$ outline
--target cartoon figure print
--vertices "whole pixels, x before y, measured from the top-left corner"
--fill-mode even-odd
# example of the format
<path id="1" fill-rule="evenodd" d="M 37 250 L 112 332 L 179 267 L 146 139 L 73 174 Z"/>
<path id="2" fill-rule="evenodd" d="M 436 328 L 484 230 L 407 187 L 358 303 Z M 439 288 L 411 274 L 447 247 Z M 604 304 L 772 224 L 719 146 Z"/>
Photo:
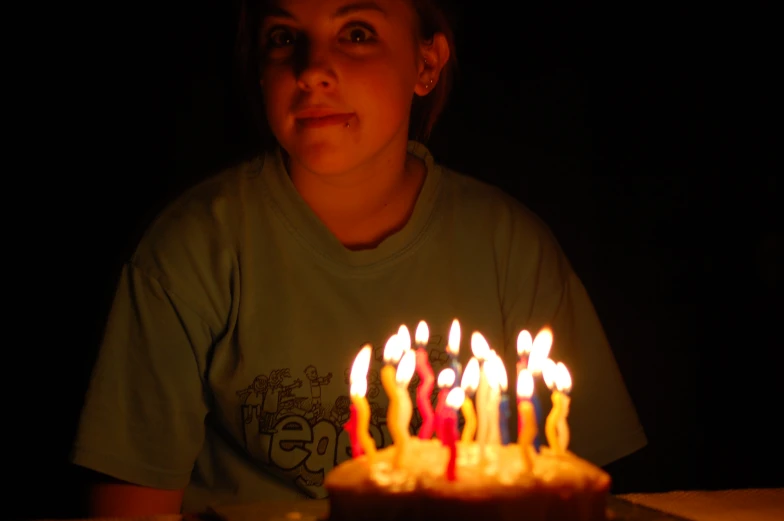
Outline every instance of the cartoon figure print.
<path id="1" fill-rule="evenodd" d="M 242 417 L 245 424 L 251 424 L 255 419 L 258 423 L 258 432 L 272 432 L 275 421 L 283 401 L 292 398 L 292 390 L 302 386 L 302 381 L 298 378 L 288 385 L 283 385 L 284 378 L 291 378 L 289 369 L 273 370 L 269 375 L 258 375 L 249 387 L 236 392 L 242 403 Z"/>
<path id="2" fill-rule="evenodd" d="M 315 419 L 319 418 L 323 415 L 324 409 L 321 401 L 322 395 L 322 391 L 321 387 L 329 384 L 332 377 L 332 373 L 328 373 L 325 377 L 319 377 L 317 368 L 311 364 L 305 368 L 304 373 L 310 383 L 311 399 L 311 407 L 310 409 Z"/>

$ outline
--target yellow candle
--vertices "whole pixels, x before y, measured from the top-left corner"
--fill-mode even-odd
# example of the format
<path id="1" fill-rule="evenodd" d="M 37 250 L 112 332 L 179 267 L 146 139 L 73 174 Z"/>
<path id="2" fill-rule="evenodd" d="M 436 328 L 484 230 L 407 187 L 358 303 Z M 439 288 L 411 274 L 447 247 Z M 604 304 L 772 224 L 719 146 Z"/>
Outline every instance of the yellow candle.
<path id="1" fill-rule="evenodd" d="M 399 395 L 396 380 L 396 369 L 395 365 L 399 360 L 402 355 L 402 350 L 397 341 L 397 335 L 392 335 L 386 344 L 384 352 L 384 358 L 385 364 L 380 373 L 380 377 L 382 385 L 387 395 L 389 404 L 387 411 L 387 427 L 391 435 L 393 444 L 399 443 L 402 438 L 399 420 Z"/>
<path id="2" fill-rule="evenodd" d="M 558 454 L 562 453 L 560 444 L 558 440 L 558 435 L 557 426 L 561 416 L 561 393 L 556 390 L 551 394 L 552 402 L 552 408 L 546 419 L 545 431 L 549 447 L 554 453 Z"/>
<path id="3" fill-rule="evenodd" d="M 398 421 L 400 432 L 401 440 L 406 441 L 410 436 L 410 423 L 413 412 L 413 406 L 408 389 L 409 384 L 415 370 L 416 362 L 416 352 L 409 350 L 405 352 L 399 363 L 396 373 L 396 381 L 398 396 L 398 404 L 397 402 L 399 420 Z"/>
<path id="4" fill-rule="evenodd" d="M 356 410 L 357 418 L 357 436 L 364 452 L 370 458 L 374 456 L 376 452 L 376 445 L 369 432 L 370 409 L 364 391 L 361 395 L 357 392 L 351 392 L 351 401 Z"/>
<path id="5" fill-rule="evenodd" d="M 365 344 L 355 359 L 350 375 L 350 395 L 351 401 L 356 410 L 357 418 L 357 436 L 365 454 L 370 458 L 374 456 L 376 452 L 376 445 L 369 433 L 370 409 L 366 398 L 367 384 L 367 373 L 369 366 L 372 353 L 372 345 Z"/>
<path id="6" fill-rule="evenodd" d="M 462 404 L 461 409 L 464 419 L 464 427 L 461 436 L 461 440 L 463 443 L 467 443 L 473 440 L 476 430 L 476 418 L 475 409 L 471 400 L 471 399 L 466 396 Z"/>
<path id="7" fill-rule="evenodd" d="M 396 368 L 392 365 L 388 364 L 381 369 L 380 376 L 383 387 L 388 397 L 387 422 L 388 429 L 392 438 L 392 443 L 398 443 L 402 437 L 399 426 L 398 400 L 399 396 L 395 379 Z"/>
<path id="8" fill-rule="evenodd" d="M 533 376 L 529 370 L 524 369 L 519 372 L 517 382 L 518 414 L 521 428 L 518 434 L 518 443 L 521 448 L 523 458 L 527 469 L 532 469 L 533 461 L 532 463 L 533 444 L 538 428 L 534 409 L 530 399 L 532 397 L 534 388 Z"/>
<path id="9" fill-rule="evenodd" d="M 473 356 L 466 366 L 465 370 L 462 375 L 461 386 L 465 393 L 465 397 L 461 409 L 465 421 L 461 437 L 461 442 L 466 443 L 472 441 L 476 435 L 477 423 L 476 411 L 473 403 L 470 397 L 474 395 L 479 384 L 480 374 L 480 368 L 478 359 Z"/>
<path id="10" fill-rule="evenodd" d="M 537 433 L 537 429 L 535 413 L 533 406 L 530 400 L 524 399 L 518 403 L 518 414 L 522 422 L 522 427 L 518 435 L 518 443 L 521 447 L 523 459 L 527 469 L 532 469 L 532 457 L 533 443 Z"/>
<path id="11" fill-rule="evenodd" d="M 570 398 L 569 394 L 572 386 L 572 382 L 570 374 L 567 368 L 562 362 L 558 362 L 556 368 L 556 373 L 555 384 L 560 394 L 560 405 L 557 426 L 559 449 L 563 454 L 567 451 L 570 439 L 570 432 L 567 420 L 570 406 Z"/>
<path id="12" fill-rule="evenodd" d="M 564 364 L 560 362 L 557 364 L 548 358 L 543 365 L 542 373 L 545 383 L 552 391 L 552 409 L 546 420 L 545 431 L 550 450 L 557 454 L 563 454 L 567 451 L 570 435 L 566 418 L 568 414 L 570 399 L 568 395 L 572 385 L 571 377 L 568 370 Z"/>
<path id="13" fill-rule="evenodd" d="M 557 425 L 559 449 L 563 452 L 567 451 L 570 439 L 570 432 L 567 420 L 567 417 L 569 412 L 570 398 L 568 395 L 561 393 L 560 403 L 561 402 L 559 419 Z"/>

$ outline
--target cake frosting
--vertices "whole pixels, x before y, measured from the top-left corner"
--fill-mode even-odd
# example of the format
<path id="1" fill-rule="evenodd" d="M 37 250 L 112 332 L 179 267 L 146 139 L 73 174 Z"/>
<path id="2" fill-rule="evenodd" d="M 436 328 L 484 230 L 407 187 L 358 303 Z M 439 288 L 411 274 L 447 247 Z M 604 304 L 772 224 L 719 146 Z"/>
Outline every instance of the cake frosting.
<path id="1" fill-rule="evenodd" d="M 371 456 L 364 455 L 338 465 L 326 477 L 325 486 L 329 494 L 330 521 L 406 520 L 411 521 L 441 519 L 455 521 L 485 519 L 496 521 L 602 521 L 606 519 L 606 504 L 611 481 L 610 476 L 601 469 L 569 452 L 557 453 L 545 447 L 531 457 L 532 466 L 527 465 L 520 445 L 481 444 L 474 442 L 457 442 L 456 480 L 447 480 L 445 473 L 449 458 L 449 449 L 436 439 L 423 440 L 413 436 L 403 444 L 397 444 L 380 450 Z"/>

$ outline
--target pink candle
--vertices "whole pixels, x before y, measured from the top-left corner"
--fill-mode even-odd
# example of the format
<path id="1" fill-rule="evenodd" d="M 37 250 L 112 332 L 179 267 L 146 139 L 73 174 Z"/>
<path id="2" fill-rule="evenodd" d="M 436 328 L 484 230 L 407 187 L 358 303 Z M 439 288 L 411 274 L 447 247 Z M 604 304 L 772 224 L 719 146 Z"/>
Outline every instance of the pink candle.
<path id="1" fill-rule="evenodd" d="M 425 347 L 429 340 L 429 330 L 425 321 L 420 321 L 415 332 L 415 341 L 417 345 L 416 356 L 416 370 L 420 380 L 420 383 L 417 389 L 417 406 L 422 419 L 422 424 L 419 431 L 418 437 L 421 439 L 430 439 L 434 431 L 434 413 L 430 399 L 431 394 L 434 386 L 435 380 L 433 371 L 429 361 L 429 357 Z"/>
<path id="2" fill-rule="evenodd" d="M 364 452 L 359 441 L 358 431 L 357 430 L 358 426 L 357 411 L 355 405 L 351 403 L 350 408 L 350 418 L 344 425 L 344 427 L 348 432 L 350 440 L 352 454 L 352 458 L 359 458 Z"/>

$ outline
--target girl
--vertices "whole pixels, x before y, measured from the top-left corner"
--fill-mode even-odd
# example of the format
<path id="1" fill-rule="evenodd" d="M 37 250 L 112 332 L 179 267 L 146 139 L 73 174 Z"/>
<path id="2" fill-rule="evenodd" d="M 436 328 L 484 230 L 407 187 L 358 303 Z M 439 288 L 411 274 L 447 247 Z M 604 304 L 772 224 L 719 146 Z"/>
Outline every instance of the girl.
<path id="1" fill-rule="evenodd" d="M 556 337 L 552 355 L 570 366 L 577 387 L 570 417 L 574 451 L 602 466 L 641 447 L 646 441 L 601 327 L 585 291 L 547 228 L 519 203 L 494 188 L 438 165 L 423 144 L 446 101 L 454 65 L 452 37 L 443 15 L 433 0 L 283 0 L 248 3 L 243 13 L 245 53 L 275 147 L 189 190 L 156 219 L 123 270 L 83 411 L 72 460 L 106 477 L 92 488 L 92 515 L 130 515 L 203 510 L 207 505 L 299 496 L 324 497 L 323 480 L 332 467 L 350 456 L 348 436 L 344 429 L 348 389 L 345 376 L 359 347 L 366 341 L 377 347 L 367 384 L 373 417 L 371 432 L 380 447 L 390 440 L 383 418 L 387 400 L 377 379 L 385 340 L 403 323 L 413 329 L 421 318 L 431 329 L 430 356 L 436 373 L 449 361 L 444 352 L 450 323 L 457 316 L 465 332 L 461 355 L 465 364 L 471 351 L 466 338 L 477 329 L 506 360 L 513 390 L 517 332 L 551 326 Z"/>

